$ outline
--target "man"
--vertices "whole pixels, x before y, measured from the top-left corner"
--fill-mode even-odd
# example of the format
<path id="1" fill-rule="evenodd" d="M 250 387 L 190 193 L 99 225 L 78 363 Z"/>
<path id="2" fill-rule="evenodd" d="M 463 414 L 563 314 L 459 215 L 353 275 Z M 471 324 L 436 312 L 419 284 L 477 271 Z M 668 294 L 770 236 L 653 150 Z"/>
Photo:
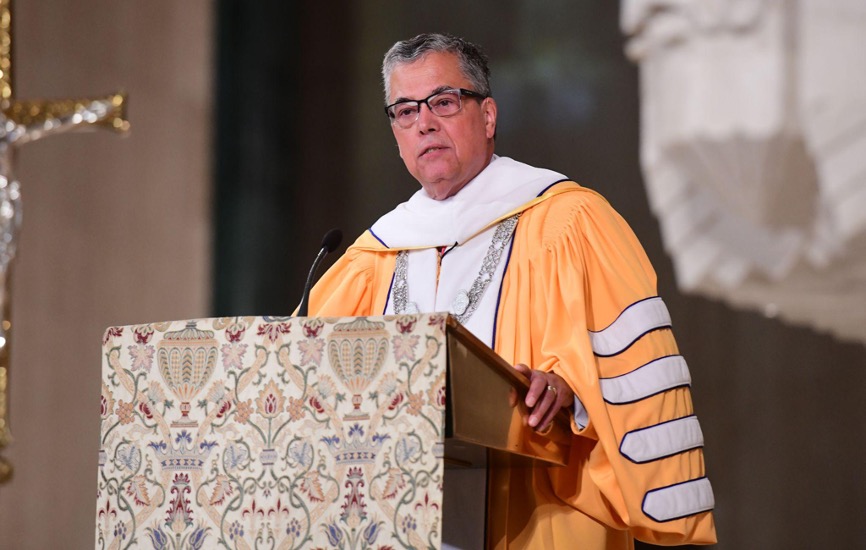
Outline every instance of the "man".
<path id="1" fill-rule="evenodd" d="M 558 174 L 494 155 L 497 107 L 490 94 L 488 62 L 477 46 L 452 36 L 429 34 L 394 44 L 383 63 L 386 108 L 403 163 L 422 188 L 409 200 L 381 218 L 351 246 L 313 290 L 310 311 L 317 315 L 366 315 L 448 311 L 530 379 L 528 424 L 542 432 L 561 408 L 573 407 L 573 440 L 568 468 L 496 470 L 490 475 L 491 511 L 508 522 L 488 525 L 488 534 L 499 548 L 633 548 L 633 537 L 658 544 L 715 543 L 712 490 L 704 473 L 701 432 L 691 406 L 688 368 L 676 349 L 666 308 L 656 293 L 654 272 L 632 231 L 601 197 Z"/>

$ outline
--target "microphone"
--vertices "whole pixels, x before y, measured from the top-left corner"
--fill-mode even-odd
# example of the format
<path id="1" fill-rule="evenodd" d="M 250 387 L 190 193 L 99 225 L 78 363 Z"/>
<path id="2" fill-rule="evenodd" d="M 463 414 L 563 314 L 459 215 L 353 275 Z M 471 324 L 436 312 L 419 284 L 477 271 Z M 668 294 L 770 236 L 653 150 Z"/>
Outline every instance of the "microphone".
<path id="1" fill-rule="evenodd" d="M 321 247 L 315 259 L 309 272 L 303 292 L 301 302 L 298 308 L 298 316 L 308 316 L 309 297 L 314 276 L 322 261 L 327 254 L 333 252 L 339 245 L 342 239 L 342 230 L 335 228 L 328 231 L 324 236 L 321 243 Z"/>

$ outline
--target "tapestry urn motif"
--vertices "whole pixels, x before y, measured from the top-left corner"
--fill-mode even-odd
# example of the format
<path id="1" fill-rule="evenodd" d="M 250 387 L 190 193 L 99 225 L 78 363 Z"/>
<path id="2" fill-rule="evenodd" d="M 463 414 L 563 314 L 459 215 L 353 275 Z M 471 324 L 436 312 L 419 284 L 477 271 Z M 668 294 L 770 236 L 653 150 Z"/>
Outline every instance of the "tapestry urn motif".
<path id="1" fill-rule="evenodd" d="M 385 323 L 370 321 L 365 318 L 358 318 L 350 322 L 337 324 L 328 338 L 328 354 L 331 366 L 338 377 L 353 394 L 352 401 L 354 407 L 344 420 L 366 420 L 370 417 L 361 410 L 362 394 L 379 372 L 387 357 L 389 333 L 385 329 Z"/>
<path id="2" fill-rule="evenodd" d="M 157 346 L 157 358 L 160 371 L 167 386 L 180 400 L 181 418 L 172 423 L 172 427 L 196 427 L 197 423 L 189 417 L 190 403 L 198 392 L 204 387 L 210 378 L 216 365 L 218 356 L 218 344 L 214 337 L 214 331 L 204 331 L 196 328 L 196 321 L 189 321 L 184 329 L 166 333 Z"/>

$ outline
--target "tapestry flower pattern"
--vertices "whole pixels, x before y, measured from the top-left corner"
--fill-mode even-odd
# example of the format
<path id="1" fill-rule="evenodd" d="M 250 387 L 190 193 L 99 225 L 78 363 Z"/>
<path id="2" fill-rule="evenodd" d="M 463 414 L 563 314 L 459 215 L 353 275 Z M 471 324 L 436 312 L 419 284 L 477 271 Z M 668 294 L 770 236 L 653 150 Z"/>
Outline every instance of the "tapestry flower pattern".
<path id="1" fill-rule="evenodd" d="M 240 317 L 192 320 L 109 328 L 104 335 L 100 414 L 101 421 L 96 519 L 96 548 L 200 549 L 305 548 L 368 550 L 441 547 L 445 374 L 444 316 L 434 314 L 349 318 Z"/>

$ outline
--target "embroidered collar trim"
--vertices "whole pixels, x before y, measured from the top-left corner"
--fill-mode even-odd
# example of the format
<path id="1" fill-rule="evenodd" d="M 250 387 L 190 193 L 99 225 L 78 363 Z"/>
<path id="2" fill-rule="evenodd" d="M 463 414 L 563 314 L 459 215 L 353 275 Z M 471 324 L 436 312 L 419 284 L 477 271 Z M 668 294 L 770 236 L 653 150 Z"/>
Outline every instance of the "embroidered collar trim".
<path id="1" fill-rule="evenodd" d="M 460 290 L 451 306 L 450 311 L 460 323 L 465 324 L 477 309 L 485 292 L 491 281 L 505 249 L 514 232 L 520 214 L 518 213 L 499 223 L 483 260 L 478 274 L 468 291 Z M 397 314 L 412 313 L 418 313 L 419 309 L 416 303 L 409 301 L 408 268 L 408 250 L 398 252 L 395 266 L 394 287 L 394 310 Z"/>

